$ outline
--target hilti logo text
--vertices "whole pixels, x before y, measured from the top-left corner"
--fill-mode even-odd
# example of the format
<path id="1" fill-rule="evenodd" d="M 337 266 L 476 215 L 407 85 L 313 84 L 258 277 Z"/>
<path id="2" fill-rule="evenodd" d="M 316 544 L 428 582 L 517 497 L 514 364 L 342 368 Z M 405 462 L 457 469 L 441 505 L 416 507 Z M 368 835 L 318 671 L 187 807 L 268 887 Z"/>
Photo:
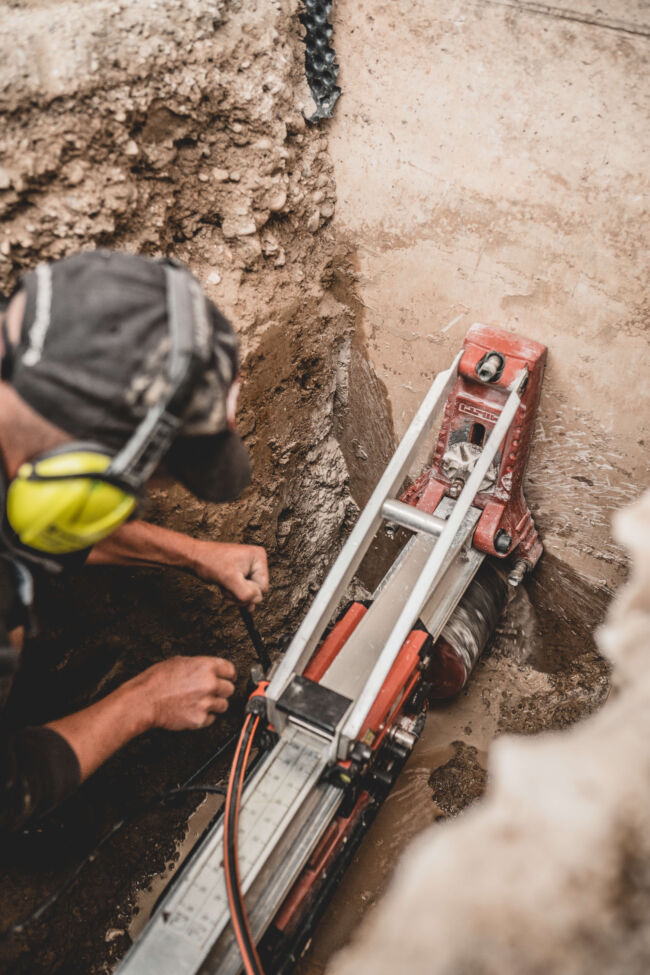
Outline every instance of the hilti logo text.
<path id="1" fill-rule="evenodd" d="M 459 412 L 492 422 L 495 422 L 497 417 L 494 413 L 473 405 L 462 402 L 459 402 L 458 407 Z"/>

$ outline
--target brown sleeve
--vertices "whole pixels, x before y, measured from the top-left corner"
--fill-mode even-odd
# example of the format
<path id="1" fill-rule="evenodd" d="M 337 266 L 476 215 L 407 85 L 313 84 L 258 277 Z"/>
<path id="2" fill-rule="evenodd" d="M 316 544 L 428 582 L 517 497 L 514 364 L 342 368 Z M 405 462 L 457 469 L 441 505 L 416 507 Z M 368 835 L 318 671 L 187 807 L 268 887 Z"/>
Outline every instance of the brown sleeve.
<path id="1" fill-rule="evenodd" d="M 80 780 L 80 769 L 76 754 L 61 735 L 52 729 L 45 727 L 33 727 L 0 736 L 0 827 L 4 829 L 22 829 L 29 821 L 41 816 L 66 798 L 78 787 Z"/>

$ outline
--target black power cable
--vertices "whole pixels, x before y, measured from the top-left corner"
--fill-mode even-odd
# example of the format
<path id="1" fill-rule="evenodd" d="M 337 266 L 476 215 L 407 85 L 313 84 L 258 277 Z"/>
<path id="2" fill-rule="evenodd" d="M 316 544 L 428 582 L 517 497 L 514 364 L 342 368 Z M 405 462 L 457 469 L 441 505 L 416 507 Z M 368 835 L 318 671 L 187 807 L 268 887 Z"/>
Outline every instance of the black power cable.
<path id="1" fill-rule="evenodd" d="M 245 606 L 239 606 L 240 615 L 252 643 L 261 666 L 266 675 L 271 665 L 271 659 L 264 642 L 253 620 L 251 612 Z"/>

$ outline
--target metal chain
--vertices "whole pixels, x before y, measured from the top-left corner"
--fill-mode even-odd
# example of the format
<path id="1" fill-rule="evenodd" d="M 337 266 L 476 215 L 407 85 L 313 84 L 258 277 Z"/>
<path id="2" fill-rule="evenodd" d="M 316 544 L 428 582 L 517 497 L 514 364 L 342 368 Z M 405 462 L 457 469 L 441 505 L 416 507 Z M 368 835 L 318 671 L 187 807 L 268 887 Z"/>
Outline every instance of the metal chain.
<path id="1" fill-rule="evenodd" d="M 335 103 L 341 94 L 341 90 L 336 83 L 339 69 L 334 51 L 329 42 L 333 31 L 329 18 L 332 7 L 332 0 L 304 0 L 304 12 L 300 15 L 300 19 L 305 28 L 305 72 L 312 96 L 317 109 L 307 121 L 314 125 L 324 118 L 332 118 Z"/>

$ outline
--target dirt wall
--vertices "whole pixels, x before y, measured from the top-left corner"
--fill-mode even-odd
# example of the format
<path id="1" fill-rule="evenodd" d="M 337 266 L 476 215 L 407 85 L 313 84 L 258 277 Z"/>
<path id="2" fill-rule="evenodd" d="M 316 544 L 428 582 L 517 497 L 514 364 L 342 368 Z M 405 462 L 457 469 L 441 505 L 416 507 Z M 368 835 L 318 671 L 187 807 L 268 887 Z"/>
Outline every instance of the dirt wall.
<path id="1" fill-rule="evenodd" d="M 303 122 L 301 99 L 306 98 L 301 31 L 294 2 L 71 2 L 13 3 L 5 10 L 0 52 L 0 288 L 11 289 L 21 271 L 85 247 L 112 247 L 152 255 L 171 254 L 186 261 L 233 324 L 240 338 L 243 383 L 239 428 L 254 459 L 254 483 L 240 503 L 219 507 L 199 503 L 180 489 L 160 492 L 149 502 L 148 518 L 197 536 L 265 544 L 270 556 L 272 591 L 258 615 L 258 626 L 273 649 L 290 634 L 340 545 L 348 526 L 392 446 L 392 426 L 384 394 L 354 338 L 354 310 L 347 254 L 338 250 L 330 223 L 336 195 L 325 139 Z M 238 694 L 229 717 L 205 733 L 145 736 L 118 755 L 36 834 L 27 834 L 0 853 L 3 876 L 0 907 L 3 925 L 22 917 L 60 882 L 108 825 L 163 789 L 183 780 L 209 756 L 238 722 L 253 654 L 239 620 L 218 594 L 186 577 L 166 573 L 97 569 L 39 588 L 42 636 L 27 647 L 11 704 L 11 720 L 41 722 L 83 705 L 156 660 L 175 653 L 212 652 L 232 656 L 239 667 Z M 126 925 L 134 891 L 174 858 L 178 838 L 194 802 L 148 812 L 115 838 L 82 882 L 23 937 L 0 945 L 0 970 L 31 973 L 97 971 L 127 948 Z M 380 433 L 370 446 L 353 421 L 365 389 Z"/>

